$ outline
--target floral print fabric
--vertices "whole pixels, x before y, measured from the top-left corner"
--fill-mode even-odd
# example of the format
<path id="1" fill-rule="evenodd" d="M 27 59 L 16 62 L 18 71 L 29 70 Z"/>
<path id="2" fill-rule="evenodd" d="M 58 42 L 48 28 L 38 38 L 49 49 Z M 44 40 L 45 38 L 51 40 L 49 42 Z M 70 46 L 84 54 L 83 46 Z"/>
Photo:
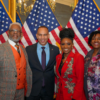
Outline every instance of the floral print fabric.
<path id="1" fill-rule="evenodd" d="M 88 72 L 87 83 L 88 92 L 89 100 L 100 100 L 100 55 L 96 55 L 96 56 L 92 58 L 90 64 L 88 68 Z"/>

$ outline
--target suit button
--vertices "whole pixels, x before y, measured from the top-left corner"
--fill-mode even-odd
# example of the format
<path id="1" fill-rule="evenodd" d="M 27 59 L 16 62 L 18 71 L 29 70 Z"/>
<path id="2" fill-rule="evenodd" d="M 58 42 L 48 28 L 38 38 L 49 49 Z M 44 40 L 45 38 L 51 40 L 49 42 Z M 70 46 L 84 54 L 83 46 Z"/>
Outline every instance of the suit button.
<path id="1" fill-rule="evenodd" d="M 17 75 L 14 76 L 17 77 Z"/>

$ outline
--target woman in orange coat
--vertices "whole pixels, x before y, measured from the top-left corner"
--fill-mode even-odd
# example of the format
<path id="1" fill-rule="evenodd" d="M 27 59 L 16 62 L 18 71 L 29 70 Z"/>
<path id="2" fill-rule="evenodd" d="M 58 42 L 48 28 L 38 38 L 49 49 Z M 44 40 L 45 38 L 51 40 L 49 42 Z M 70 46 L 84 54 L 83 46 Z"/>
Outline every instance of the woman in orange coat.
<path id="1" fill-rule="evenodd" d="M 61 48 L 63 53 L 56 56 L 56 65 L 55 72 L 57 77 L 56 96 L 56 100 L 86 100 L 84 93 L 83 87 L 84 71 L 84 58 L 81 54 L 73 52 L 72 47 L 73 49 L 73 42 L 74 34 L 73 30 L 69 28 L 67 30 L 66 28 L 64 29 L 60 32 L 61 44 Z"/>

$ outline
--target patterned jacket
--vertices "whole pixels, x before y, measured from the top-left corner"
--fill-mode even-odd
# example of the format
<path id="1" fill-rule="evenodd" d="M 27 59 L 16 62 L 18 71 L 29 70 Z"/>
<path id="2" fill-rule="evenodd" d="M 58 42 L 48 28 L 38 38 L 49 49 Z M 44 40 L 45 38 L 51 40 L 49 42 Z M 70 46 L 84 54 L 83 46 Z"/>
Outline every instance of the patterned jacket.
<path id="1" fill-rule="evenodd" d="M 89 65 L 91 61 L 93 52 L 94 52 L 93 48 L 92 50 L 90 50 L 87 54 L 85 58 L 85 65 L 84 78 L 84 87 L 86 98 L 88 100 L 89 100 L 88 94 L 87 83 L 88 70 Z M 99 55 L 100 55 L 100 51 L 96 54 Z M 99 57 L 99 59 L 100 59 L 100 58 Z M 98 59 L 98 61 L 99 61 L 99 60 Z"/>
<path id="2" fill-rule="evenodd" d="M 0 100 L 14 100 L 14 98 L 16 90 L 17 79 L 16 75 L 17 77 L 16 64 L 14 58 L 14 57 L 10 44 L 7 42 L 6 42 L 0 45 Z M 26 52 L 24 48 L 20 45 L 20 46 L 22 49 L 24 53 L 26 60 L 26 64 L 27 62 L 26 67 L 26 73 L 27 87 L 27 91 L 26 96 L 29 96 L 31 91 L 32 83 L 32 73 L 28 63 L 28 60 Z"/>
<path id="3" fill-rule="evenodd" d="M 61 76 L 59 73 L 58 69 L 60 65 L 62 59 L 62 55 L 61 54 L 57 55 L 56 60 L 56 66 L 55 70 L 57 77 L 57 86 L 56 86 L 57 88 L 56 93 L 57 91 L 57 96 L 56 100 L 60 100 L 57 98 L 59 98 L 60 92 L 60 88 L 62 88 L 63 94 L 63 96 L 64 100 L 72 100 L 72 98 L 76 100 L 86 100 L 84 93 L 83 87 L 84 73 L 84 60 L 83 56 L 78 53 L 74 53 L 71 51 L 62 67 L 61 72 Z"/>

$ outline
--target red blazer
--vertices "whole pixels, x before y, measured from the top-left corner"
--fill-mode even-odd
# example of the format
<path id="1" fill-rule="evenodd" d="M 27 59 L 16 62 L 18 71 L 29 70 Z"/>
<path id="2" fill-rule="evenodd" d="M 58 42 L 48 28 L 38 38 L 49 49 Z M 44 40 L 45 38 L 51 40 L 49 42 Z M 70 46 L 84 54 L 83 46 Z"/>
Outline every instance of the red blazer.
<path id="1" fill-rule="evenodd" d="M 56 95 L 56 97 L 57 95 L 56 100 L 60 100 L 59 99 L 60 90 L 62 87 L 63 95 L 64 100 L 72 100 L 72 98 L 76 100 L 86 100 L 84 93 L 83 87 L 84 71 L 84 60 L 83 56 L 78 53 L 74 53 L 71 51 L 66 60 L 64 64 L 63 65 L 61 72 L 61 76 L 59 73 L 58 69 L 60 65 L 62 59 L 62 55 L 60 54 L 56 56 L 56 66 L 55 70 L 57 78 Z"/>

